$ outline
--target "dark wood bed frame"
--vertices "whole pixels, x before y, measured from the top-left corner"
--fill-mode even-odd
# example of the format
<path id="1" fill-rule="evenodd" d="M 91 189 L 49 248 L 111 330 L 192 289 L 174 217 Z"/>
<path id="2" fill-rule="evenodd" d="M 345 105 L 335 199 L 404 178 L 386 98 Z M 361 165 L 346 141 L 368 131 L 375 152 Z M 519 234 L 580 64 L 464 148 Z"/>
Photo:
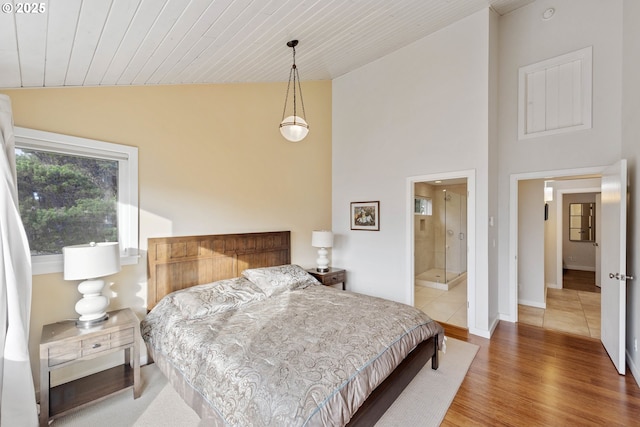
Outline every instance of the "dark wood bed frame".
<path id="1" fill-rule="evenodd" d="M 148 290 L 147 309 L 151 310 L 163 296 L 175 291 L 197 285 L 239 276 L 244 269 L 291 264 L 290 231 L 273 232 L 153 238 L 148 239 Z M 372 426 L 384 413 L 427 362 L 431 360 L 432 369 L 438 369 L 437 335 L 417 346 L 393 372 L 377 387 L 353 416 L 347 426 Z"/>

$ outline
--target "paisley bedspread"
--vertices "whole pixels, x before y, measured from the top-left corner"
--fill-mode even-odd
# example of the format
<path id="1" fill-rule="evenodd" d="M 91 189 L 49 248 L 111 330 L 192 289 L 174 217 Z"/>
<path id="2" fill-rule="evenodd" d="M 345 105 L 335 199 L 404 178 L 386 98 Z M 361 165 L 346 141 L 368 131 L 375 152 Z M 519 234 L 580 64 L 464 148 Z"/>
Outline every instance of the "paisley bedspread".
<path id="1" fill-rule="evenodd" d="M 417 344 L 437 334 L 442 345 L 443 328 L 418 309 L 387 300 L 325 287 L 297 266 L 286 266 L 278 270 L 276 279 L 267 268 L 250 271 L 240 278 L 225 280 L 176 292 L 165 297 L 142 322 L 142 335 L 152 356 L 178 389 L 190 389 L 184 399 L 200 401 L 207 408 L 196 410 L 208 425 L 243 426 L 311 426 L 344 425 L 376 386 L 383 381 Z"/>

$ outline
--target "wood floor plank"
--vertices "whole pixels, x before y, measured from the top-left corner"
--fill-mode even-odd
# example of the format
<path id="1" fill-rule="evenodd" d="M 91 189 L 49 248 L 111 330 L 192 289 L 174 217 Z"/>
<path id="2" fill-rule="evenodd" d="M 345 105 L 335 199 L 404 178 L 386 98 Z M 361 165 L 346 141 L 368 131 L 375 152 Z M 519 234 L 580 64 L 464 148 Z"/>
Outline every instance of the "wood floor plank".
<path id="1" fill-rule="evenodd" d="M 465 340 L 481 346 L 460 388 L 443 421 L 442 426 L 541 426 L 560 425 L 565 426 L 640 425 L 640 389 L 629 371 L 626 376 L 619 376 L 599 340 L 547 330 L 534 326 L 501 322 L 490 340 L 471 335 Z"/>
<path id="2" fill-rule="evenodd" d="M 595 285 L 595 272 L 591 271 L 569 270 L 564 270 L 563 275 L 563 288 L 591 292 L 600 293 L 601 289 Z"/>

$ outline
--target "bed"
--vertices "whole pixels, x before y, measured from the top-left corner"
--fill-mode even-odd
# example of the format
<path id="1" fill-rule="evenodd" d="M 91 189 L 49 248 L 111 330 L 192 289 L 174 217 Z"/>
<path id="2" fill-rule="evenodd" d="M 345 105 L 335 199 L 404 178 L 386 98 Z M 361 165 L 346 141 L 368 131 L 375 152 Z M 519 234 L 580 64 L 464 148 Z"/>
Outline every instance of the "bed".
<path id="1" fill-rule="evenodd" d="M 445 335 L 442 327 L 419 310 L 402 304 L 324 286 L 300 267 L 291 264 L 290 232 L 274 232 L 160 238 L 149 239 L 148 316 L 142 321 L 141 329 L 150 356 L 182 397 L 198 414 L 205 425 L 267 426 L 373 425 L 423 366 L 430 360 L 432 369 L 438 368 L 438 350 Z"/>

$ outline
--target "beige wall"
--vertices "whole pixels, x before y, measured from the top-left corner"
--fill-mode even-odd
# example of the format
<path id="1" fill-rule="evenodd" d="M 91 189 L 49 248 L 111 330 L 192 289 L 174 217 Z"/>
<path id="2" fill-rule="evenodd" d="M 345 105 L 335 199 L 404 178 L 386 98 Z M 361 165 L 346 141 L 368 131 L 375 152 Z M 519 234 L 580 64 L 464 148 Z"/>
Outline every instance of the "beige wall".
<path id="1" fill-rule="evenodd" d="M 290 143 L 282 138 L 278 130 L 287 83 L 220 85 L 197 85 L 142 87 L 35 89 L 0 90 L 11 97 L 16 126 L 53 132 L 135 146 L 139 149 L 140 246 L 142 254 L 137 265 L 123 267 L 120 273 L 111 277 L 111 309 L 132 307 L 141 318 L 145 314 L 146 292 L 146 242 L 148 237 L 283 230 L 292 231 L 292 262 L 308 267 L 315 265 L 316 250 L 310 246 L 311 230 L 331 227 L 331 81 L 303 82 L 305 106 L 310 127 L 309 137 L 299 143 Z M 29 347 L 37 383 L 38 346 L 42 325 L 76 316 L 73 306 L 79 297 L 75 284 L 62 280 L 62 273 L 34 276 Z M 58 378 L 75 377 L 75 371 L 61 374 Z"/>

